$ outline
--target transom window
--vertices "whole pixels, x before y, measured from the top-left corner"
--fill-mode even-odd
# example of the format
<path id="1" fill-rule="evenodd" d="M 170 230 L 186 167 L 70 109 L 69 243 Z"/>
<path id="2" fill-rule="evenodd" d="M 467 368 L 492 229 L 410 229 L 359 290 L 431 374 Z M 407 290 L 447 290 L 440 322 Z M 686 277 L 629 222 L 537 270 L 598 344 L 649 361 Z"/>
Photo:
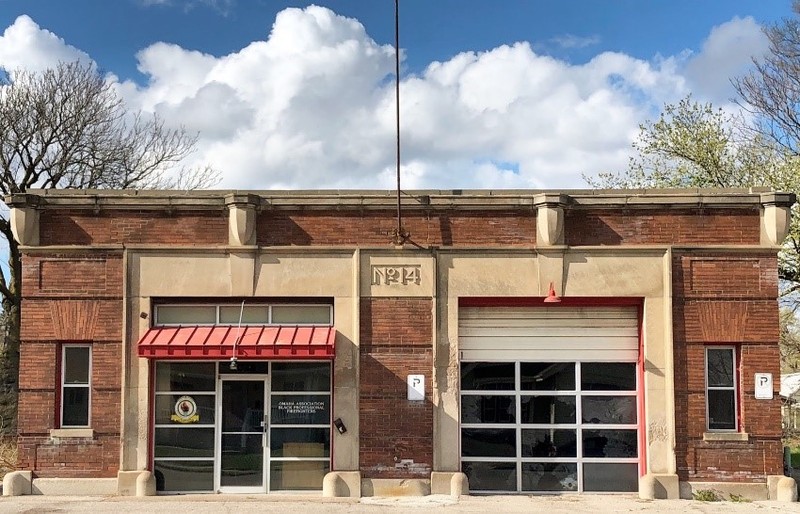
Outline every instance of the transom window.
<path id="1" fill-rule="evenodd" d="M 328 304 L 247 304 L 238 304 L 173 304 L 155 305 L 155 326 L 186 325 L 236 325 L 240 323 L 244 325 L 259 325 L 280 324 L 303 325 L 332 325 L 332 306 Z"/>
<path id="2" fill-rule="evenodd" d="M 462 362 L 461 367 L 461 453 L 462 469 L 468 476 L 471 490 L 489 492 L 637 491 L 638 487 L 638 465 L 639 459 L 636 363 L 632 362 L 607 363 L 595 362 Z"/>

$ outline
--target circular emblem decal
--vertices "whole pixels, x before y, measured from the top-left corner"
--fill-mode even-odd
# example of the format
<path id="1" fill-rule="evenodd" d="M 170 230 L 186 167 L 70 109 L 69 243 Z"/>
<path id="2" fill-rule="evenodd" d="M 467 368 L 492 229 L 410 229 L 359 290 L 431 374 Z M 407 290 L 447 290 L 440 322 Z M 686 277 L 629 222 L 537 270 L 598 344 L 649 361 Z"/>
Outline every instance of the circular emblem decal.
<path id="1" fill-rule="evenodd" d="M 171 420 L 181 423 L 191 423 L 199 421 L 199 416 L 197 412 L 197 406 L 195 400 L 190 396 L 180 396 L 176 402 L 174 408 L 174 413 L 171 417 Z"/>

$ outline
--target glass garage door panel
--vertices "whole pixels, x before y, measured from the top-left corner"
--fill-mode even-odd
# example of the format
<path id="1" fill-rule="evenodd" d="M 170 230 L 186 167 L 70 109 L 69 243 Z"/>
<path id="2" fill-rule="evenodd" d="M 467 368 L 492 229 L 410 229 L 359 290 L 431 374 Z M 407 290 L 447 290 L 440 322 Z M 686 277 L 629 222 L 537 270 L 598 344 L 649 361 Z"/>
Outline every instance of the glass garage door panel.
<path id="1" fill-rule="evenodd" d="M 631 362 L 611 363 L 581 362 L 466 362 L 461 364 L 461 451 L 462 471 L 468 476 L 471 490 L 478 492 L 499 492 L 554 493 L 590 491 L 635 491 L 638 486 L 638 417 L 636 364 Z"/>
<path id="2" fill-rule="evenodd" d="M 489 491 L 494 492 L 513 491 L 517 491 L 517 467 L 515 463 L 511 462 L 462 462 L 462 470 L 467 476 L 470 490 L 479 491 Z"/>

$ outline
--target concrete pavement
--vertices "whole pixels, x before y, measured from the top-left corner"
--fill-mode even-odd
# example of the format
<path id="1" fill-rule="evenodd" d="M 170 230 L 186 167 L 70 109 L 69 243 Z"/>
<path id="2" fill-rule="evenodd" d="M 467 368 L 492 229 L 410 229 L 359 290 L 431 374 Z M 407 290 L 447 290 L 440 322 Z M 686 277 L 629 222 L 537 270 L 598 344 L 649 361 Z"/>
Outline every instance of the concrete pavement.
<path id="1" fill-rule="evenodd" d="M 493 496 L 467 496 L 457 500 L 442 495 L 384 498 L 371 497 L 359 499 L 333 498 L 305 495 L 258 496 L 254 495 L 210 495 L 182 495 L 135 498 L 112 496 L 102 497 L 30 496 L 0 497 L 0 513 L 111 513 L 116 514 L 139 513 L 189 513 L 193 514 L 218 513 L 242 514 L 267 512 L 329 514 L 347 514 L 388 512 L 393 514 L 450 513 L 491 514 L 545 512 L 549 514 L 623 512 L 663 512 L 722 513 L 775 513 L 800 512 L 800 503 L 791 504 L 765 501 L 745 503 L 723 502 L 704 502 L 684 500 L 667 500 L 647 501 L 631 495 Z"/>

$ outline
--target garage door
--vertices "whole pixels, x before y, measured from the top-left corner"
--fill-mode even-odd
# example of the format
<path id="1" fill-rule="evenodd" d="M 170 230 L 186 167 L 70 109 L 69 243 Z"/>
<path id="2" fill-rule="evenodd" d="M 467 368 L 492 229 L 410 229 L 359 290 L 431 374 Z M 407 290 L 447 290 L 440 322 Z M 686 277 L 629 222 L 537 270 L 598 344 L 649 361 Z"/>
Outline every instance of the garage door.
<path id="1" fill-rule="evenodd" d="M 637 491 L 640 450 L 638 423 L 638 320 L 636 308 L 531 308 L 463 308 L 460 313 L 459 334 L 461 361 L 461 463 L 473 492 L 530 492 Z"/>

